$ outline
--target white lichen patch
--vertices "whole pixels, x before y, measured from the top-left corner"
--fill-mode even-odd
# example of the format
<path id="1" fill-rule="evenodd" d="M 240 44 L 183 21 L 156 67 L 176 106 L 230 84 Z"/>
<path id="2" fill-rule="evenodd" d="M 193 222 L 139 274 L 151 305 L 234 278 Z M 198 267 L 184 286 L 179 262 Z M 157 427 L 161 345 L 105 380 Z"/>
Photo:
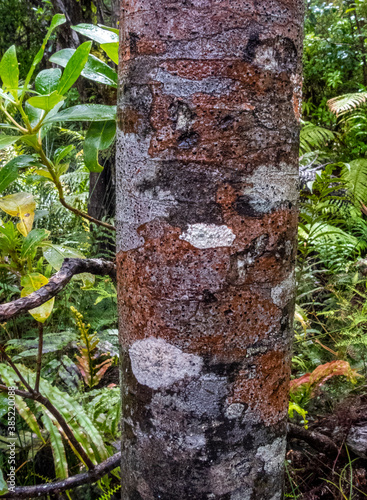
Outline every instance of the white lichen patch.
<path id="1" fill-rule="evenodd" d="M 289 301 L 293 296 L 295 288 L 295 274 L 293 271 L 285 280 L 271 290 L 271 296 L 274 304 L 280 307 L 284 307 Z"/>
<path id="2" fill-rule="evenodd" d="M 151 76 L 154 80 L 163 84 L 163 92 L 166 94 L 173 95 L 179 98 L 189 98 L 196 93 L 206 93 L 212 95 L 220 95 L 233 86 L 233 81 L 228 78 L 209 77 L 198 80 L 185 78 L 171 73 L 161 68 L 153 70 Z"/>
<path id="3" fill-rule="evenodd" d="M 180 349 L 168 343 L 162 339 L 151 337 L 143 340 L 136 341 L 129 350 L 131 365 L 133 373 L 140 384 L 145 385 L 155 390 L 169 387 L 173 384 L 185 378 L 192 378 L 196 377 L 200 374 L 203 363 L 201 357 L 194 355 L 185 353 Z"/>
<path id="4" fill-rule="evenodd" d="M 261 67 L 265 70 L 272 71 L 279 71 L 279 64 L 276 58 L 276 53 L 273 47 L 265 46 L 260 46 L 256 51 L 256 57 L 253 63 Z"/>
<path id="5" fill-rule="evenodd" d="M 244 409 L 244 405 L 240 403 L 233 403 L 226 408 L 225 413 L 226 417 L 229 419 L 233 419 L 241 417 L 243 413 Z"/>
<path id="6" fill-rule="evenodd" d="M 284 463 L 286 448 L 286 442 L 285 438 L 279 438 L 275 439 L 271 444 L 259 447 L 256 454 L 256 458 L 258 458 L 262 461 L 264 465 L 264 469 L 267 474 L 278 475 L 282 468 Z"/>
<path id="7" fill-rule="evenodd" d="M 249 196 L 249 202 L 253 209 L 261 213 L 268 213 L 276 206 L 284 202 L 289 202 L 296 203 L 299 196 L 299 175 L 298 168 L 282 164 L 278 168 L 264 165 L 257 168 L 253 174 L 243 179 L 247 184 L 243 191 L 243 195 Z"/>
<path id="8" fill-rule="evenodd" d="M 236 237 L 230 228 L 224 225 L 219 226 L 212 224 L 197 223 L 188 226 L 188 229 L 179 236 L 179 239 L 189 242 L 193 246 L 200 249 L 223 247 L 230 247 L 233 243 Z"/>

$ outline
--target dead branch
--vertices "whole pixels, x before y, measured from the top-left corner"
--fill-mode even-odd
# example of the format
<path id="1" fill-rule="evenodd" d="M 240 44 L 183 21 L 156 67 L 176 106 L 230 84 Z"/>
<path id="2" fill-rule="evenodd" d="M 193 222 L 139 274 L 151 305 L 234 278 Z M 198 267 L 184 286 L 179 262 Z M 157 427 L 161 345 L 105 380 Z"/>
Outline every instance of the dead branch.
<path id="1" fill-rule="evenodd" d="M 327 436 L 318 432 L 317 432 L 303 428 L 305 427 L 299 426 L 288 422 L 288 438 L 293 439 L 298 439 L 303 441 L 310 445 L 314 449 L 322 453 L 327 454 L 335 455 L 339 453 L 339 449 L 337 445 Z"/>
<path id="2" fill-rule="evenodd" d="M 67 285 L 74 275 L 85 273 L 89 273 L 102 276 L 109 275 L 115 280 L 116 278 L 116 272 L 115 263 L 101 259 L 73 259 L 69 258 L 64 260 L 62 267 L 56 274 L 52 276 L 47 284 L 36 291 L 27 296 L 5 304 L 0 305 L 0 322 L 5 321 L 22 313 L 37 307 L 43 304 L 55 296 Z"/>

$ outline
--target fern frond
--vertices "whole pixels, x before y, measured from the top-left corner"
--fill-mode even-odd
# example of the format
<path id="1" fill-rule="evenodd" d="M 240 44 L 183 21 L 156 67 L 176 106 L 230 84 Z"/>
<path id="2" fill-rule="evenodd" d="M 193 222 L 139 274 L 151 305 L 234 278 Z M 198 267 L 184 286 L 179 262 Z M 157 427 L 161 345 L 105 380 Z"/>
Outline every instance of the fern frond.
<path id="1" fill-rule="evenodd" d="M 331 112 L 338 116 L 342 115 L 362 106 L 366 103 L 367 97 L 367 92 L 362 92 L 358 93 L 345 94 L 331 99 L 327 102 L 329 108 Z"/>
<path id="2" fill-rule="evenodd" d="M 346 182 L 348 189 L 352 196 L 354 202 L 357 208 L 361 208 L 361 203 L 366 204 L 367 202 L 367 159 L 358 159 L 345 164 L 342 173 L 342 177 Z"/>
<path id="3" fill-rule="evenodd" d="M 335 140 L 336 134 L 328 129 L 321 127 L 310 122 L 305 122 L 301 130 L 300 135 L 300 149 L 302 154 L 309 153 L 316 150 L 321 149 L 329 142 Z"/>
<path id="4" fill-rule="evenodd" d="M 110 500 L 113 495 L 121 488 L 121 487 L 120 483 L 113 488 L 108 490 L 108 491 L 98 498 L 98 500 Z"/>

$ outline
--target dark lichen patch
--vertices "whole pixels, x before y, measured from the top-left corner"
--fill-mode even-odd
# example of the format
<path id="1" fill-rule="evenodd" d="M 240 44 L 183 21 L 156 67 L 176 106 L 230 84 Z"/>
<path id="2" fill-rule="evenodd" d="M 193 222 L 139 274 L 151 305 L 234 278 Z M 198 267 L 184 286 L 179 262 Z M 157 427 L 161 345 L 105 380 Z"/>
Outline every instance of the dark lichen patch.
<path id="1" fill-rule="evenodd" d="M 184 149 L 188 149 L 192 148 L 198 144 L 200 140 L 200 137 L 198 133 L 194 131 L 189 131 L 182 134 L 178 137 L 177 142 L 178 147 Z"/>
<path id="2" fill-rule="evenodd" d="M 252 63 L 256 55 L 256 50 L 257 48 L 261 43 L 258 31 L 250 34 L 245 50 L 244 48 L 243 56 L 243 60 L 249 63 Z"/>
<path id="3" fill-rule="evenodd" d="M 133 32 L 129 32 L 129 36 L 130 52 L 131 55 L 136 55 L 138 52 L 138 43 L 140 39 L 139 35 L 138 34 Z"/>
<path id="4" fill-rule="evenodd" d="M 254 205 L 254 203 L 251 197 L 247 195 L 238 196 L 233 205 L 234 210 L 240 215 L 243 215 L 247 217 L 254 218 L 260 218 L 264 215 L 261 211 L 257 211 Z"/>

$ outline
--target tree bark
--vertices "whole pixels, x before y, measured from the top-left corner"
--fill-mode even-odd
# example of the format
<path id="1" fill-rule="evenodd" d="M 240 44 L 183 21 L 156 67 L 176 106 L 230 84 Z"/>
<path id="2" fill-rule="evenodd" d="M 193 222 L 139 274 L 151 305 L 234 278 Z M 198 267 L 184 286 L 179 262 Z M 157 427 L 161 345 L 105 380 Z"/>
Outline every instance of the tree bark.
<path id="1" fill-rule="evenodd" d="M 122 500 L 205 500 L 276 500 L 282 497 L 294 298 L 294 270 L 298 208 L 298 148 L 302 44 L 303 2 L 296 0 L 175 0 L 123 0 L 121 21 L 120 94 L 118 101 L 117 190 L 117 268 L 123 384 L 122 467 Z"/>

